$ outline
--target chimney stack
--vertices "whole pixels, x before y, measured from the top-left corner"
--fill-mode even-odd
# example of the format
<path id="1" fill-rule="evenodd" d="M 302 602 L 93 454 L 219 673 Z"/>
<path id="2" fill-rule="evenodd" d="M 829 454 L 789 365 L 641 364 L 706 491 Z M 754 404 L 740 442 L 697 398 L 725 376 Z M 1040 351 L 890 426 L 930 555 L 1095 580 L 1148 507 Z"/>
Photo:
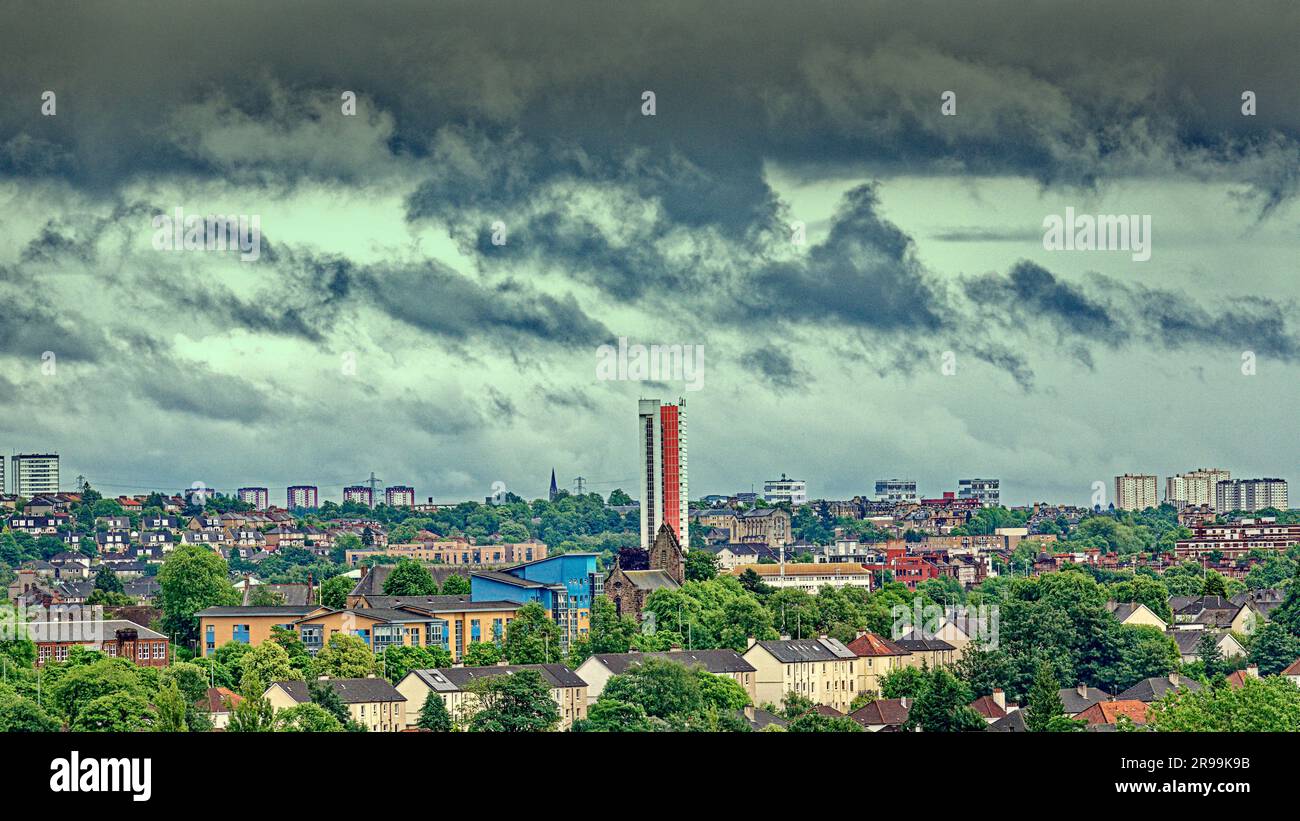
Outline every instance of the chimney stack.
<path id="1" fill-rule="evenodd" d="M 1076 688 L 1076 692 L 1077 692 L 1079 696 L 1086 699 L 1088 696 L 1088 689 L 1087 685 L 1083 683 L 1079 683 Z"/>
<path id="2" fill-rule="evenodd" d="M 1259 672 L 1257 664 L 1250 664 L 1244 669 L 1247 675 L 1255 678 L 1259 678 Z"/>
<path id="3" fill-rule="evenodd" d="M 1180 686 L 1180 675 L 1176 672 L 1171 672 L 1168 677 L 1171 684 L 1176 687 Z"/>
<path id="4" fill-rule="evenodd" d="M 1006 706 L 1006 701 L 1004 691 L 999 688 L 993 688 L 992 695 L 993 700 L 1001 709 L 1005 710 Z"/>

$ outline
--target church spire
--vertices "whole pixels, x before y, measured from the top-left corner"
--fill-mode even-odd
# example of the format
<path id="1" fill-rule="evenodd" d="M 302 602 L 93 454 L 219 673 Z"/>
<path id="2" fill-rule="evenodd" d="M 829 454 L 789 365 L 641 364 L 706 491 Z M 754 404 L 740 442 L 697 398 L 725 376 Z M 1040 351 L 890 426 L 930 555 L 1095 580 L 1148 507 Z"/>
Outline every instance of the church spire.
<path id="1" fill-rule="evenodd" d="M 549 500 L 553 502 L 556 500 L 558 493 L 555 471 L 553 467 L 551 474 L 549 493 Z"/>

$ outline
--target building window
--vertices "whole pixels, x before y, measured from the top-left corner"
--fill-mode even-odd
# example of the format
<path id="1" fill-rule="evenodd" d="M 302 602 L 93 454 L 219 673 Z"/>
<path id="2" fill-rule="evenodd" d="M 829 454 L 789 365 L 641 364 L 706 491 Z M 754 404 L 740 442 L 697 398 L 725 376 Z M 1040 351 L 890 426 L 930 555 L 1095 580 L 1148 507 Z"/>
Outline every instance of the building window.
<path id="1" fill-rule="evenodd" d="M 206 629 L 205 644 L 205 654 L 210 653 L 215 650 L 215 629 L 214 625 L 207 625 Z"/>
<path id="2" fill-rule="evenodd" d="M 246 644 L 250 643 L 250 626 L 247 624 L 237 624 L 232 626 L 232 640 L 236 642 Z"/>

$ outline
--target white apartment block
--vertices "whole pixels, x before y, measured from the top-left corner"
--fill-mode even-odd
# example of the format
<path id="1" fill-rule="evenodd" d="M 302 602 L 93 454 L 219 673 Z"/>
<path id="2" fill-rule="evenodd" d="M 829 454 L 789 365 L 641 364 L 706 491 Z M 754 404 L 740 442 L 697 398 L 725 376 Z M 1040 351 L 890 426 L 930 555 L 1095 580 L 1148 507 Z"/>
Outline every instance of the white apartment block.
<path id="1" fill-rule="evenodd" d="M 1157 479 L 1156 475 L 1138 474 L 1125 474 L 1115 477 L 1115 499 L 1114 504 L 1117 509 L 1123 510 L 1138 511 L 1159 506 L 1157 495 Z"/>
<path id="2" fill-rule="evenodd" d="M 1221 481 L 1216 485 L 1215 506 L 1216 513 L 1227 513 L 1235 510 L 1253 512 L 1268 508 L 1287 510 L 1289 506 L 1287 481 L 1280 479 L 1270 478 Z"/>
<path id="3" fill-rule="evenodd" d="M 55 494 L 59 492 L 59 456 L 55 454 L 19 454 L 11 456 L 11 472 L 12 492 L 16 495 L 29 499 L 38 495 Z"/>
<path id="4" fill-rule="evenodd" d="M 237 494 L 239 501 L 246 503 L 251 504 L 255 510 L 265 510 L 269 505 L 269 489 L 262 487 L 246 487 L 237 489 Z"/>
<path id="5" fill-rule="evenodd" d="M 385 489 L 385 503 L 390 507 L 410 507 L 414 505 L 415 501 L 415 492 L 413 487 L 409 486 L 391 486 Z"/>
<path id="6" fill-rule="evenodd" d="M 875 495 L 879 501 L 916 503 L 918 499 L 916 481 L 907 479 L 882 479 L 875 482 Z"/>
<path id="7" fill-rule="evenodd" d="M 958 499 L 978 499 L 982 507 L 997 507 L 1001 505 L 1000 496 L 1000 479 L 987 479 L 974 478 L 970 479 L 960 479 L 958 483 Z"/>
<path id="8" fill-rule="evenodd" d="M 782 502 L 789 502 L 794 510 L 808 503 L 807 484 L 804 480 L 789 479 L 783 472 L 780 479 L 769 480 L 764 483 L 764 500 L 769 503 L 776 504 Z"/>
<path id="9" fill-rule="evenodd" d="M 314 509 L 318 507 L 318 489 L 314 486 L 288 486 L 286 493 L 286 505 L 287 509 L 302 508 Z"/>
<path id="10" fill-rule="evenodd" d="M 1231 477 L 1230 471 L 1218 469 L 1201 468 L 1190 472 L 1171 476 L 1166 478 L 1165 501 L 1178 507 L 1212 505 L 1216 504 L 1216 484 L 1221 481 L 1229 481 Z"/>

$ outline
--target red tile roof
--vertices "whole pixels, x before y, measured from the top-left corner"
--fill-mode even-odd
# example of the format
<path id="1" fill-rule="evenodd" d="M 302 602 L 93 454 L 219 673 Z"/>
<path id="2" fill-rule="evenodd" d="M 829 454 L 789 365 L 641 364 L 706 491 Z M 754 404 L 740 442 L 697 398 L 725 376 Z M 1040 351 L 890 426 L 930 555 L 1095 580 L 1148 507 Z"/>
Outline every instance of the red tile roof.
<path id="1" fill-rule="evenodd" d="M 1001 706 L 994 700 L 992 696 L 986 695 L 978 698 L 969 705 L 972 708 L 988 719 L 996 719 L 1004 717 L 1007 713 L 1007 710 Z"/>
<path id="2" fill-rule="evenodd" d="M 908 706 L 904 706 L 902 699 L 879 699 L 850 714 L 851 718 L 865 726 L 899 726 L 907 722 L 910 710 Z"/>
<path id="3" fill-rule="evenodd" d="M 1281 675 L 1290 676 L 1300 676 L 1300 659 L 1298 659 L 1282 671 Z"/>
<path id="4" fill-rule="evenodd" d="M 1149 707 L 1147 703 L 1135 700 L 1116 700 L 1114 701 L 1098 702 L 1077 715 L 1075 718 L 1086 721 L 1088 725 L 1112 725 L 1117 723 L 1120 716 L 1126 716 L 1136 724 L 1146 724 Z"/>
<path id="5" fill-rule="evenodd" d="M 859 657 L 910 655 L 910 652 L 889 640 L 870 632 L 867 632 L 845 645 Z"/>

